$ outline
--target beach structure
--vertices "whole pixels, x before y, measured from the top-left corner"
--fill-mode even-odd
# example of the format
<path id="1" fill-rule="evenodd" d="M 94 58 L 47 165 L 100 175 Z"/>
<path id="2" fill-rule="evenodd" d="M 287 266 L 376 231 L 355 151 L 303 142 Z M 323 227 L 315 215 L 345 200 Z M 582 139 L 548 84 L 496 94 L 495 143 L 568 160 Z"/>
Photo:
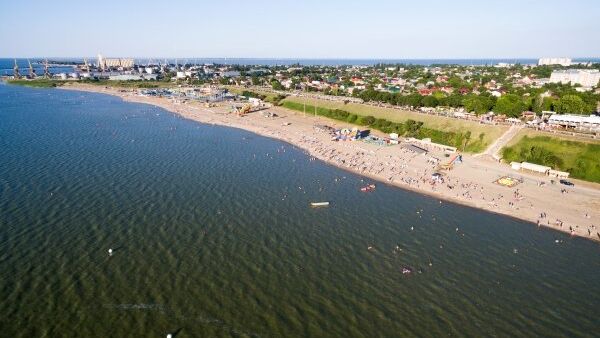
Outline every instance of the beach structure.
<path id="1" fill-rule="evenodd" d="M 540 174 L 547 175 L 551 169 L 551 167 L 536 164 L 527 162 L 522 162 L 520 166 L 519 170 L 527 171 Z"/>
<path id="2" fill-rule="evenodd" d="M 450 158 L 448 162 L 439 164 L 438 167 L 439 170 L 449 170 L 453 169 L 454 165 L 458 163 L 462 163 L 462 155 L 458 153 L 456 153 Z"/>
<path id="3" fill-rule="evenodd" d="M 519 170 L 545 175 L 550 175 L 550 171 L 555 175 L 559 175 L 564 176 L 565 174 L 568 178 L 568 173 L 556 171 L 550 167 L 532 163 L 526 162 L 511 162 L 511 168 L 515 170 Z"/>
<path id="4" fill-rule="evenodd" d="M 588 132 L 600 133 L 600 116 L 594 115 L 588 115 L 590 116 L 582 115 L 560 114 L 552 114 L 548 119 L 548 125 L 553 128 L 559 129 L 583 131 Z"/>
<path id="5" fill-rule="evenodd" d="M 526 171 L 530 172 L 549 176 L 563 179 L 564 178 L 568 178 L 570 174 L 567 172 L 555 170 L 550 167 L 536 164 L 527 162 L 511 162 L 510 164 L 512 169 L 519 171 L 520 170 Z"/>
<path id="6" fill-rule="evenodd" d="M 510 164 L 512 169 L 515 170 L 520 170 L 521 166 L 521 163 L 519 162 L 511 162 Z"/>
<path id="7" fill-rule="evenodd" d="M 499 185 L 511 188 L 521 183 L 519 180 L 513 177 L 509 176 L 503 176 L 496 180 L 495 183 Z"/>
<path id="8" fill-rule="evenodd" d="M 452 146 L 449 146 L 442 144 L 432 142 L 430 138 L 425 138 L 421 140 L 414 138 L 409 138 L 408 137 L 407 142 L 413 143 L 417 145 L 422 148 L 433 150 L 442 151 L 449 153 L 453 153 L 457 152 L 457 148 Z"/>
<path id="9" fill-rule="evenodd" d="M 569 173 L 567 172 L 555 170 L 551 169 L 550 171 L 549 169 L 548 175 L 551 177 L 555 177 L 561 179 L 565 179 L 569 177 Z"/>
<path id="10" fill-rule="evenodd" d="M 402 147 L 406 149 L 415 153 L 420 154 L 426 155 L 428 152 L 427 150 L 421 147 L 417 146 L 413 144 L 403 144 Z"/>

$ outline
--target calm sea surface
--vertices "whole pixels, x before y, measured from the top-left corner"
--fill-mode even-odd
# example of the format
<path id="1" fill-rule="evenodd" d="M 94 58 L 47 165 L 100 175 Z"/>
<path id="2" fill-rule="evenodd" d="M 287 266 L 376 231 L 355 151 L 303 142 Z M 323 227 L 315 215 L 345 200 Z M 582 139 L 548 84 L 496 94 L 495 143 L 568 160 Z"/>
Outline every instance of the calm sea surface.
<path id="1" fill-rule="evenodd" d="M 0 84 L 0 337 L 163 337 L 170 332 L 178 332 L 178 337 L 269 337 L 526 336 L 597 336 L 600 331 L 600 244 L 541 229 L 527 223 L 452 204 L 380 184 L 372 194 L 360 193 L 361 177 L 314 161 L 288 144 L 235 129 L 198 124 L 149 105 L 125 103 L 115 97 L 54 89 L 32 89 Z M 309 201 L 332 201 L 330 208 L 310 209 Z M 412 267 L 413 274 L 402 275 L 402 267 Z"/>

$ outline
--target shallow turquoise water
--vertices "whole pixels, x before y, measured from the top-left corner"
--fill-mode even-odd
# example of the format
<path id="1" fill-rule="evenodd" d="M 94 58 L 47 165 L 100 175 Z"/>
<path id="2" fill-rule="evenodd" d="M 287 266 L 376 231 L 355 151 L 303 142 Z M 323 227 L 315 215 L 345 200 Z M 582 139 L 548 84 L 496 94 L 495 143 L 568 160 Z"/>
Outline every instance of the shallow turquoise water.
<path id="1" fill-rule="evenodd" d="M 527 223 L 449 203 L 379 184 L 375 193 L 360 193 L 361 177 L 313 161 L 292 146 L 243 131 L 189 122 L 153 106 L 125 103 L 114 97 L 52 89 L 33 89 L 0 85 L 0 328 L 2 337 L 160 337 L 178 330 L 178 337 L 223 336 L 287 337 L 470 336 L 597 336 L 600 331 L 600 245 L 536 227 Z M 310 209 L 309 201 L 331 200 L 329 209 Z M 401 274 L 402 266 L 412 266 L 414 273 L 408 276 Z M 112 258 L 107 255 L 108 247 L 115 249 Z"/>

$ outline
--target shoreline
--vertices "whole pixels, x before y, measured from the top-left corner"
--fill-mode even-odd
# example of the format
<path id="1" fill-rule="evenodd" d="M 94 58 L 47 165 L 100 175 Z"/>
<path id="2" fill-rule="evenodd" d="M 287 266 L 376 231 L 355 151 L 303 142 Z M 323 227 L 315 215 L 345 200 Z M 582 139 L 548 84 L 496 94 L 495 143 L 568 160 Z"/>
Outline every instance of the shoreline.
<path id="1" fill-rule="evenodd" d="M 278 114 L 277 118 L 264 118 L 261 112 L 251 113 L 243 117 L 228 113 L 229 104 L 208 108 L 198 103 L 175 103 L 166 98 L 147 97 L 139 96 L 129 89 L 114 88 L 80 84 L 69 84 L 59 88 L 62 89 L 106 94 L 119 97 L 124 101 L 154 105 L 192 121 L 241 129 L 258 135 L 283 141 L 306 152 L 309 156 L 349 172 L 392 186 L 464 206 L 470 207 L 532 223 L 536 225 L 580 237 L 600 242 L 600 185 L 587 182 L 580 184 L 579 180 L 574 188 L 558 185 L 539 186 L 540 181 L 546 183 L 550 178 L 514 171 L 507 166 L 496 162 L 463 154 L 464 163 L 458 165 L 444 176 L 448 184 L 431 184 L 428 179 L 435 170 L 433 166 L 425 160 L 430 157 L 415 154 L 399 146 L 382 147 L 357 141 L 330 141 L 329 136 L 314 129 L 314 124 L 325 124 L 337 127 L 349 126 L 349 124 L 321 117 L 300 113 L 280 107 L 274 107 L 267 109 Z M 494 183 L 496 178 L 507 175 L 524 178 L 524 182 L 513 188 L 504 187 Z"/>

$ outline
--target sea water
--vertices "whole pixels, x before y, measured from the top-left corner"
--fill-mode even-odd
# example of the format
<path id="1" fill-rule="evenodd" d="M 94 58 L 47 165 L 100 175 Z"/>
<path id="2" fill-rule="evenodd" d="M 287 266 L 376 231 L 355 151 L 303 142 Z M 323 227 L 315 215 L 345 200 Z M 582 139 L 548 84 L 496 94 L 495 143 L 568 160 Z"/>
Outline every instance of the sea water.
<path id="1" fill-rule="evenodd" d="M 374 193 L 359 192 L 368 179 L 313 160 L 295 146 L 240 130 L 192 122 L 154 106 L 124 102 L 117 97 L 56 89 L 35 89 L 0 84 L 0 337 L 163 337 L 177 331 L 180 337 L 241 337 L 514 336 L 594 336 L 600 332 L 600 244 L 542 228 L 529 223 L 446 202 L 378 183 Z M 309 208 L 310 201 L 331 201 L 328 208 Z M 410 268 L 414 272 L 403 275 L 402 268 Z"/>

